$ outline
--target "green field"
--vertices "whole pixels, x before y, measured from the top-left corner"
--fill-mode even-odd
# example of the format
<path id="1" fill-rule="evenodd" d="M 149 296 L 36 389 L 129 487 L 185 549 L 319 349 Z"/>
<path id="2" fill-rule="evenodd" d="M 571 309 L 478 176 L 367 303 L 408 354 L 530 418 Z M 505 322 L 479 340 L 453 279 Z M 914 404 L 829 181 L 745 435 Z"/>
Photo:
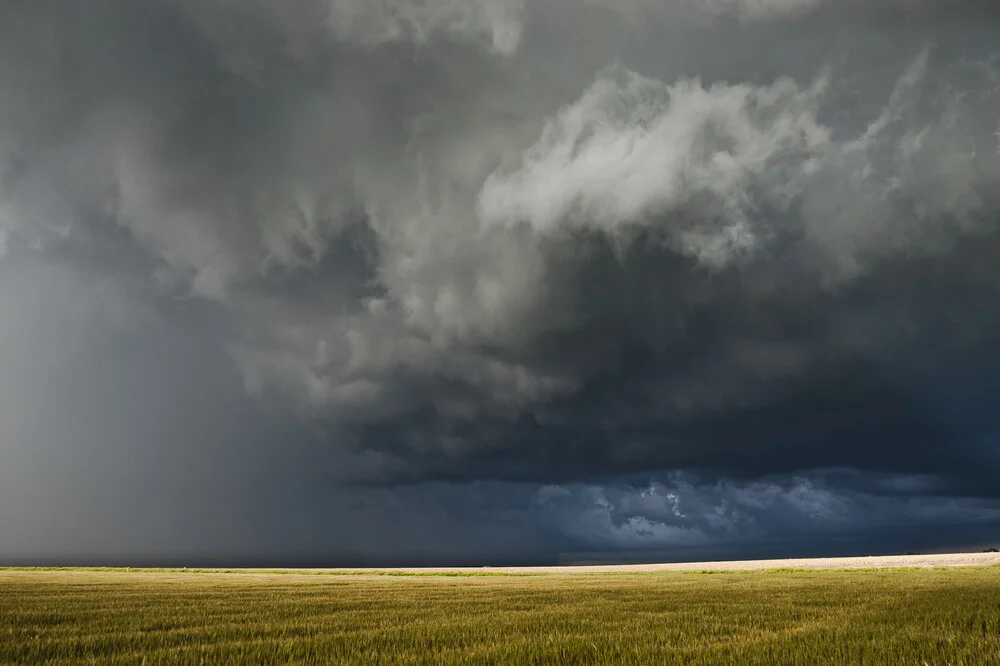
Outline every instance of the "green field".
<path id="1" fill-rule="evenodd" d="M 345 663 L 356 664 L 475 663 L 882 664 L 1000 664 L 1000 567 L 969 569 L 830 572 L 585 574 L 520 576 L 413 576 L 244 573 L 0 570 L 0 663 Z"/>

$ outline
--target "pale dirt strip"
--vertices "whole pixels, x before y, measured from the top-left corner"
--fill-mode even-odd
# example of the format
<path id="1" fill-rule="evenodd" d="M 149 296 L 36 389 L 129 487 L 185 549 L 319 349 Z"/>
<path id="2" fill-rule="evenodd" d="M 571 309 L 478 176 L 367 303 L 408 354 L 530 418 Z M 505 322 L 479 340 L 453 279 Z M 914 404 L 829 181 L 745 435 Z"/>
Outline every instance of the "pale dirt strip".
<path id="1" fill-rule="evenodd" d="M 782 569 L 857 569 L 919 567 L 955 567 L 1000 565 L 1000 553 L 956 553 L 945 554 L 853 557 L 703 562 L 645 564 L 579 565 L 511 567 L 472 567 L 348 569 L 302 569 L 303 572 L 356 572 L 360 574 L 373 571 L 384 571 L 421 573 L 472 572 L 569 574 L 576 573 L 621 573 L 671 571 L 752 571 Z"/>

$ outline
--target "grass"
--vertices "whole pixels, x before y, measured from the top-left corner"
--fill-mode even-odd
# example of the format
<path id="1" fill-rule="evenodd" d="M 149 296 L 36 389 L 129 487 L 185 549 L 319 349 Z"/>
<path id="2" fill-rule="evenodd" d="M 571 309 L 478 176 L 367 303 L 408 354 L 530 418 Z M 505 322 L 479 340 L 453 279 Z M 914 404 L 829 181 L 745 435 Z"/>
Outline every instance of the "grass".
<path id="1" fill-rule="evenodd" d="M 190 570 L 128 572 L 109 570 L 0 570 L 0 663 L 300 663 L 387 664 L 511 663 L 680 664 L 1000 664 L 1000 567 L 970 569 L 731 573 L 673 573 L 504 576 L 405 576 L 194 573 Z"/>

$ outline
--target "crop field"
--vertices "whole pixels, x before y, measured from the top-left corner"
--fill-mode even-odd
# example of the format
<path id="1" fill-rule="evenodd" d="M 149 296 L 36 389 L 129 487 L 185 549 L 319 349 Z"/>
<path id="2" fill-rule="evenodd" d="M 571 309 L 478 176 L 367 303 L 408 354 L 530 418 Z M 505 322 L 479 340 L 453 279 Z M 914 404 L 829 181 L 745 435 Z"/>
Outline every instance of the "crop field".
<path id="1" fill-rule="evenodd" d="M 0 570 L 0 663 L 127 663 L 560 664 L 1000 664 L 1000 567 L 921 569 L 712 573 L 685 572 L 505 575 L 390 575 L 81 570 Z"/>

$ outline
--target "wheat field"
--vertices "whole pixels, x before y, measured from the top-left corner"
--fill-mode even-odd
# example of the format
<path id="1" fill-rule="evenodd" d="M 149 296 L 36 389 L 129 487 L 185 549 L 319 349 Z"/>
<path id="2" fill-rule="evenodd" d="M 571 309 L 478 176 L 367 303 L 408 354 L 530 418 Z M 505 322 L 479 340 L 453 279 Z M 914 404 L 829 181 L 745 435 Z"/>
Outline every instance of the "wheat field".
<path id="1" fill-rule="evenodd" d="M 257 573 L 97 570 L 0 570 L 0 662 L 23 664 L 294 663 L 391 664 L 1000 664 L 1000 566 L 957 569 L 922 569 L 706 573 L 413 575 Z"/>

